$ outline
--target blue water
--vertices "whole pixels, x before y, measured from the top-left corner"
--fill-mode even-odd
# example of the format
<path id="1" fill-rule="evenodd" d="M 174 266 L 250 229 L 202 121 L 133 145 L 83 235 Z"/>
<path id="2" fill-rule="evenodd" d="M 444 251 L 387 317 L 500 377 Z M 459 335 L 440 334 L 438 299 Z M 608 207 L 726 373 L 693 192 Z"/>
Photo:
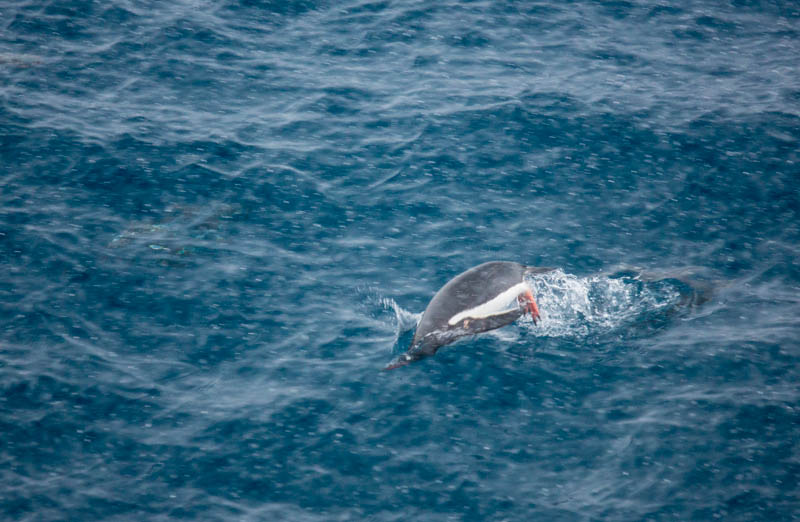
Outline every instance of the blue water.
<path id="1" fill-rule="evenodd" d="M 790 1 L 442 2 L 419 1 L 123 0 L 0 0 L 0 518 L 11 520 L 553 520 L 798 520 L 800 507 L 800 6 Z M 494 258 L 559 269 L 532 281 L 542 316 L 445 346 L 435 356 L 389 372 L 380 371 L 407 346 L 426 303 L 451 276 Z"/>

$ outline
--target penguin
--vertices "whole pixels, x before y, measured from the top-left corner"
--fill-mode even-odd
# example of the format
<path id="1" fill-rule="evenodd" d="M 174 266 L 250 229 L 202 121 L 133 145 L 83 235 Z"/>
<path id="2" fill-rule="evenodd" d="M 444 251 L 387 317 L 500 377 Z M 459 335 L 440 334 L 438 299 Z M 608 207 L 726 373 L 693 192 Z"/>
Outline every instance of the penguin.
<path id="1" fill-rule="evenodd" d="M 536 325 L 539 318 L 539 310 L 525 277 L 528 274 L 538 274 L 552 271 L 552 268 L 530 267 L 515 262 L 491 261 L 474 267 L 454 277 L 436 293 L 428 305 L 418 325 L 409 350 L 383 369 L 394 369 L 434 354 L 441 347 L 453 342 L 461 337 L 499 328 L 509 324 L 528 312 Z"/>

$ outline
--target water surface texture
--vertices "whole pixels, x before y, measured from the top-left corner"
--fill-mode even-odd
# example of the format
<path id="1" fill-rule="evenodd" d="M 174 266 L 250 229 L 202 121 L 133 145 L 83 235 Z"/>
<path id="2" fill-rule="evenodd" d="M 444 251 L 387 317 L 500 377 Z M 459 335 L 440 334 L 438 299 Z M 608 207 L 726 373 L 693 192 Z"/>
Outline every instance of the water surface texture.
<path id="1" fill-rule="evenodd" d="M 0 0 L 0 518 L 11 520 L 549 520 L 798 520 L 800 509 L 800 7 L 793 1 L 563 1 L 521 2 L 247 0 L 150 2 L 143 0 Z M 495 258 L 559 269 L 531 280 L 543 317 L 456 342 L 424 360 L 386 373 L 380 370 L 406 349 L 421 313 L 434 293 L 455 274 Z"/>

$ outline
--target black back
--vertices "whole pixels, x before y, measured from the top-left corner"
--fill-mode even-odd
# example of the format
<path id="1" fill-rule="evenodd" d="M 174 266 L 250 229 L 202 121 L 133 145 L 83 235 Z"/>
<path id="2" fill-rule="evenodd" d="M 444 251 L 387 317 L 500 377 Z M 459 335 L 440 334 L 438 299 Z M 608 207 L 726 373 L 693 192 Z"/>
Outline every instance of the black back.
<path id="1" fill-rule="evenodd" d="M 539 269 L 512 262 L 495 261 L 485 263 L 467 270 L 451 280 L 438 291 L 428 305 L 418 326 L 412 344 L 412 349 L 420 344 L 425 337 L 433 333 L 442 334 L 458 329 L 458 325 L 450 326 L 447 321 L 459 312 L 481 305 L 515 285 L 523 281 L 525 274 L 552 270 L 550 269 Z M 442 340 L 447 342 L 440 343 L 436 348 L 461 336 L 500 327 L 517 319 L 521 313 L 505 314 L 490 321 L 475 322 L 472 328 L 458 335 L 444 335 Z"/>

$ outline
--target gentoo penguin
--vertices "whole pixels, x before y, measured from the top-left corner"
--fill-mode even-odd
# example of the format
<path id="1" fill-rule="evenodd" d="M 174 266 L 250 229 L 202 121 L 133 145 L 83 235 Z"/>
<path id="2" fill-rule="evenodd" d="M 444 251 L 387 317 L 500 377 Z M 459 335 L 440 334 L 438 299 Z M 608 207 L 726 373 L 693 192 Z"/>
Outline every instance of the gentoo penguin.
<path id="1" fill-rule="evenodd" d="M 515 262 L 493 261 L 471 268 L 452 279 L 438 291 L 428 305 L 417 328 L 409 350 L 387 366 L 385 370 L 393 369 L 434 354 L 440 347 L 450 343 L 461 337 L 499 328 L 511 323 L 526 313 L 530 314 L 535 324 L 539 317 L 539 311 L 529 286 L 524 278 L 526 274 L 536 274 L 551 271 L 553 268 L 529 267 Z"/>

